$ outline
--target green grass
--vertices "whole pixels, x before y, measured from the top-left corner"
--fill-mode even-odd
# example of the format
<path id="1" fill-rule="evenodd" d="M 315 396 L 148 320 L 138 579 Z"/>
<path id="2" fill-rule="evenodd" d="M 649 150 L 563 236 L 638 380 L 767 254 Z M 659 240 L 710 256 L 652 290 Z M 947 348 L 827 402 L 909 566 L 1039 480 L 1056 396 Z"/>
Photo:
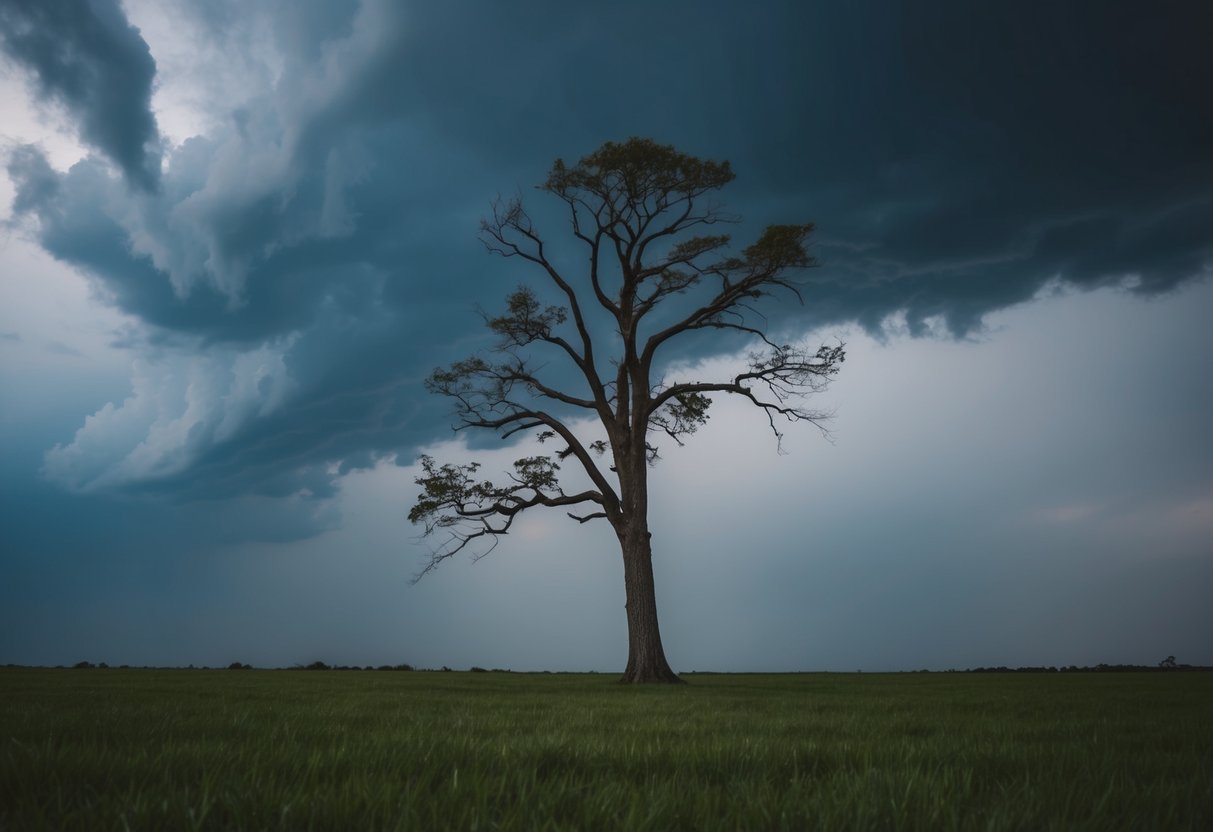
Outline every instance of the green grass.
<path id="1" fill-rule="evenodd" d="M 1097 674 L 690 676 L 691 684 L 674 688 L 625 688 L 608 675 L 531 675 L 487 673 L 83 670 L 0 669 L 0 829 L 212 828 L 437 829 L 1213 829 L 1213 673 Z"/>

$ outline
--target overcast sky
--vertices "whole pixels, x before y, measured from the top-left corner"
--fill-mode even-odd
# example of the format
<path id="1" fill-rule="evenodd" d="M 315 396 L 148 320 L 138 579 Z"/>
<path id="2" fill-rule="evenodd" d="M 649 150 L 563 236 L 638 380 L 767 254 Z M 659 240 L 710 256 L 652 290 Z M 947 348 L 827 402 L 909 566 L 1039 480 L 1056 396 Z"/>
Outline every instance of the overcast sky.
<path id="1" fill-rule="evenodd" d="M 312 661 L 616 671 L 627 659 L 621 559 L 608 527 L 530 513 L 488 558 L 453 560 L 412 587 L 428 546 L 408 523 L 419 452 L 501 468 L 530 449 L 452 433 L 449 406 L 421 386 L 431 368 L 492 344 L 478 318 L 530 273 L 485 252 L 475 234 L 494 197 L 521 192 L 560 258 L 577 254 L 537 185 L 557 156 L 573 161 L 605 142 L 640 134 L 734 166 L 738 179 L 723 193 L 742 244 L 769 222 L 816 222 L 804 303 L 767 306 L 770 330 L 791 342 L 847 341 L 849 357 L 835 385 L 812 404 L 835 411 L 829 440 L 807 425 L 789 430 L 780 454 L 761 414 L 724 400 L 685 449 L 669 448 L 651 476 L 658 603 L 668 657 L 676 670 L 863 670 L 1180 661 L 1213 665 L 1213 326 L 1213 107 L 1208 106 L 1213 8 L 1206 2 L 933 3 L 910 14 L 902 2 L 619 2 L 612 4 L 291 0 L 0 0 L 0 663 L 287 664 Z M 751 345 L 725 338 L 688 344 L 668 372 L 714 378 L 743 363 Z"/>

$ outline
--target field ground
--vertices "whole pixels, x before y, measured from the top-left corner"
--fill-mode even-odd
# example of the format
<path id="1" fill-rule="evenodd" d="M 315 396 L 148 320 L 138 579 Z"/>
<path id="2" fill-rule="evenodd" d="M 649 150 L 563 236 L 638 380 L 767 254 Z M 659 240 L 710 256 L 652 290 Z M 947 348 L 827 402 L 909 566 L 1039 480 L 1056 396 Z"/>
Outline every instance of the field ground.
<path id="1" fill-rule="evenodd" d="M 620 686 L 611 675 L 534 675 L 495 673 L 0 669 L 0 829 L 302 829 L 1090 829 L 1213 829 L 1213 673 L 698 675 L 676 688 Z"/>

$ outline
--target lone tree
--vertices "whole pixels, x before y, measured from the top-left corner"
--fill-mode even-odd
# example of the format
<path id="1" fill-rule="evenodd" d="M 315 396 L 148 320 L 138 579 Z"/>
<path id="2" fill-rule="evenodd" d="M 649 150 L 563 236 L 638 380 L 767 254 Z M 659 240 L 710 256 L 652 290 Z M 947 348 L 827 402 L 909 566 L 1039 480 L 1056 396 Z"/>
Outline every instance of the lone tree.
<path id="1" fill-rule="evenodd" d="M 538 507 L 562 507 L 580 524 L 602 518 L 614 528 L 623 558 L 629 650 L 624 682 L 678 682 L 665 657 L 658 626 L 648 514 L 648 469 L 659 457 L 654 437 L 664 434 L 678 444 L 706 422 L 713 394 L 737 395 L 763 411 L 777 439 L 782 421 L 820 423 L 825 414 L 804 408 L 803 396 L 823 389 L 845 360 L 842 344 L 809 350 L 771 340 L 754 304 L 781 291 L 802 300 L 792 275 L 814 264 L 804 247 L 814 225 L 773 225 L 738 256 L 726 255 L 730 236 L 695 232 L 733 219 L 711 196 L 735 177 L 728 162 L 705 161 L 647 139 L 633 138 L 621 143 L 609 142 L 571 167 L 558 158 L 540 189 L 562 201 L 588 259 L 575 278 L 550 252 L 519 198 L 496 202 L 480 234 L 489 251 L 530 262 L 559 302 L 549 305 L 525 285 L 507 296 L 505 311 L 484 321 L 499 339 L 491 351 L 433 371 L 426 388 L 454 400 L 460 428 L 495 430 L 502 439 L 529 431 L 560 444 L 554 454 L 520 458 L 503 484 L 479 479 L 479 464 L 442 464 L 422 455 L 421 493 L 409 516 L 430 534 L 441 530 L 449 535 L 433 553 L 417 579 L 478 540 L 489 552 L 522 512 Z M 745 371 L 727 379 L 666 382 L 659 369 L 673 339 L 711 329 L 745 336 L 756 348 Z M 560 487 L 560 463 L 572 457 L 585 470 L 589 487 L 571 494 Z M 569 427 L 587 416 L 601 424 L 606 436 L 592 441 Z"/>

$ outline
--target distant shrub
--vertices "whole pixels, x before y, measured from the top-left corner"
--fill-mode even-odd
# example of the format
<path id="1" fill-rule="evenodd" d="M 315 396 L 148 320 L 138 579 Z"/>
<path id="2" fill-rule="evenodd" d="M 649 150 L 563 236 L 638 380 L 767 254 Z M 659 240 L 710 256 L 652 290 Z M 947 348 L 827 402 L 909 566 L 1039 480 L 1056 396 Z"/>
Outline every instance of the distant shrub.
<path id="1" fill-rule="evenodd" d="M 229 670 L 248 670 L 252 669 L 252 666 L 248 664 L 243 664 L 238 661 L 230 664 L 228 667 Z"/>
<path id="2" fill-rule="evenodd" d="M 73 665 L 73 669 L 91 669 L 95 666 L 90 662 L 86 661 L 82 661 Z"/>
<path id="3" fill-rule="evenodd" d="M 472 666 L 469 672 L 480 673 L 489 672 L 485 668 L 477 666 Z"/>
<path id="4" fill-rule="evenodd" d="M 327 664 L 321 661 L 316 661 L 303 668 L 306 670 L 329 670 L 330 668 Z"/>
<path id="5" fill-rule="evenodd" d="M 442 672 L 451 672 L 451 668 L 447 666 L 443 666 L 441 669 Z"/>

